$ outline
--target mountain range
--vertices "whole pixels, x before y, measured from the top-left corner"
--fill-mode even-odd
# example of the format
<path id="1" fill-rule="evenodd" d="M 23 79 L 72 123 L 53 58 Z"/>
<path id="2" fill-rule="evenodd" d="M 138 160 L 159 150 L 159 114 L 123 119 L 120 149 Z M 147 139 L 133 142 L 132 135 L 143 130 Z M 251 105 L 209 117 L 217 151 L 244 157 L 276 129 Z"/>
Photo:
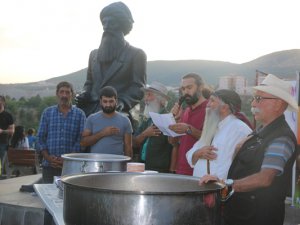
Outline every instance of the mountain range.
<path id="1" fill-rule="evenodd" d="M 300 71 L 300 49 L 294 49 L 271 53 L 258 58 L 246 63 L 238 64 L 220 61 L 198 60 L 179 60 L 169 61 L 165 60 L 151 61 L 147 61 L 147 83 L 151 83 L 153 81 L 158 81 L 166 85 L 175 87 L 179 85 L 182 76 L 190 72 L 194 72 L 200 74 L 207 84 L 214 86 L 218 85 L 219 76 L 238 75 L 246 77 L 249 85 L 254 84 L 255 76 L 257 70 L 267 73 L 271 73 L 286 78 L 295 78 L 297 72 Z M 73 84 L 76 91 L 80 91 L 85 81 L 87 68 L 68 74 L 37 82 L 10 84 L 0 84 L 0 93 L 17 99 L 21 97 L 27 98 L 38 95 L 42 97 L 47 96 L 54 96 L 56 84 L 64 80 L 71 82 Z"/>

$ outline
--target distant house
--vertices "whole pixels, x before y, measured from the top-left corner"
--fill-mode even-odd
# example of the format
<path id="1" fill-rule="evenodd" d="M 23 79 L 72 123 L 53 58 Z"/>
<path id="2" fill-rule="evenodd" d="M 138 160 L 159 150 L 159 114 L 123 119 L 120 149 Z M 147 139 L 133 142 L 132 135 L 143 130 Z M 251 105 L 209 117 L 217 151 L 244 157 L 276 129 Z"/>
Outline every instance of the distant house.
<path id="1" fill-rule="evenodd" d="M 230 75 L 228 76 L 223 76 L 219 77 L 219 89 L 228 89 L 236 91 L 238 94 L 243 95 L 247 95 L 247 88 L 246 90 L 247 84 L 247 80 L 245 77 L 237 75 Z"/>

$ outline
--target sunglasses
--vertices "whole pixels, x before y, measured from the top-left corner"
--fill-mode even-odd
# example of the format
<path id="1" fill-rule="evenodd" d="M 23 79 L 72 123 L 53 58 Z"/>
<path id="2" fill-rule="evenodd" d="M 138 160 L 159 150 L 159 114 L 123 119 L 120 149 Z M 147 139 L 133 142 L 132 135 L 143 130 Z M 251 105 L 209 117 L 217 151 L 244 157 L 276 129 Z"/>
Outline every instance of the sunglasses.
<path id="1" fill-rule="evenodd" d="M 252 102 L 253 101 L 254 101 L 255 99 L 256 103 L 260 103 L 262 100 L 267 99 L 277 99 L 279 98 L 271 97 L 267 97 L 257 96 L 253 96 Z"/>

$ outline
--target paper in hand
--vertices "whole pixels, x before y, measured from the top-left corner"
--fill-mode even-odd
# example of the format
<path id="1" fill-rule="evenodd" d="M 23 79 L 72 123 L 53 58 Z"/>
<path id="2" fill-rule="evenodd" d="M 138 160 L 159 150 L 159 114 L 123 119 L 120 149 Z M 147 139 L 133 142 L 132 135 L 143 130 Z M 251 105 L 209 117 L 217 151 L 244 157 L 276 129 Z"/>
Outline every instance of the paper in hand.
<path id="1" fill-rule="evenodd" d="M 155 125 L 164 135 L 173 137 L 185 135 L 186 134 L 178 134 L 175 132 L 169 129 L 169 126 L 175 124 L 176 122 L 174 117 L 172 113 L 164 114 L 160 114 L 152 112 L 149 112 L 149 114 L 152 120 Z"/>

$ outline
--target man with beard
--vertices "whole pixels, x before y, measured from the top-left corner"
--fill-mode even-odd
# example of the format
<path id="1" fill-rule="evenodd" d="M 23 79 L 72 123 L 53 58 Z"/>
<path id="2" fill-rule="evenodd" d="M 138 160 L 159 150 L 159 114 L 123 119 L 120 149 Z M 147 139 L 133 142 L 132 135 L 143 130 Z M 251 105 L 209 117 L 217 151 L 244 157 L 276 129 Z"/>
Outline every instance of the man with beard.
<path id="1" fill-rule="evenodd" d="M 215 175 L 222 179 L 227 178 L 228 169 L 231 164 L 234 151 L 237 144 L 251 132 L 251 128 L 234 115 L 239 108 L 240 98 L 238 94 L 231 90 L 222 89 L 211 94 L 207 105 L 203 131 L 200 140 L 195 143 L 193 147 L 187 152 L 186 156 L 190 166 L 194 168 L 193 176 L 201 177 L 207 174 Z"/>
<path id="2" fill-rule="evenodd" d="M 236 153 L 228 172 L 228 178 L 225 183 L 231 191 L 232 195 L 226 202 L 224 206 L 224 217 L 226 225 L 281 225 L 284 223 L 285 209 L 285 200 L 288 188 L 291 181 L 294 162 L 299 152 L 296 138 L 285 119 L 284 112 L 287 110 L 298 111 L 298 105 L 291 93 L 291 87 L 290 82 L 282 80 L 269 73 L 260 85 L 253 87 L 254 91 L 254 97 L 251 104 L 252 108 L 251 110 L 255 118 L 261 125 L 246 139 L 241 144 Z M 200 179 L 200 184 L 215 181 L 221 181 L 217 176 L 207 175 Z"/>
<path id="3" fill-rule="evenodd" d="M 122 111 L 127 113 L 142 99 L 143 95 L 141 88 L 145 86 L 146 80 L 146 55 L 142 50 L 131 46 L 124 38 L 132 29 L 133 19 L 129 9 L 123 2 L 115 2 L 105 7 L 100 14 L 100 18 L 104 31 L 99 49 L 93 50 L 90 54 L 86 80 L 83 88 L 83 92 L 76 97 L 77 106 L 83 109 L 87 116 L 99 110 L 99 90 L 105 86 L 112 86 L 117 90 L 118 96 L 118 101 L 117 110 Z"/>
<path id="4" fill-rule="evenodd" d="M 170 143 L 175 145 L 180 142 L 178 150 L 176 166 L 176 174 L 193 175 L 193 170 L 188 163 L 186 157 L 186 152 L 191 149 L 195 142 L 200 138 L 203 126 L 205 116 L 205 112 L 206 106 L 208 101 L 203 97 L 202 92 L 204 85 L 202 78 L 197 74 L 193 73 L 189 73 L 182 78 L 181 86 L 181 90 L 183 98 L 188 107 L 184 110 L 180 116 L 179 122 L 169 127 L 170 129 L 179 134 L 186 134 L 179 138 L 179 142 L 178 142 L 178 138 L 170 138 Z M 176 103 L 171 111 L 178 118 L 181 110 L 181 106 L 177 103 Z"/>
<path id="5" fill-rule="evenodd" d="M 100 92 L 100 103 L 102 110 L 89 116 L 86 123 L 85 128 L 82 134 L 81 145 L 84 146 L 91 146 L 91 153 L 98 153 L 111 154 L 124 155 L 132 157 L 132 127 L 130 122 L 128 118 L 115 110 L 118 103 L 116 90 L 112 86 L 107 86 L 102 88 Z"/>
<path id="6" fill-rule="evenodd" d="M 63 160 L 60 155 L 75 152 L 80 152 L 81 148 L 80 143 L 81 134 L 83 130 L 86 117 L 82 110 L 72 105 L 72 98 L 74 95 L 73 87 L 70 83 L 63 81 L 58 84 L 56 88 L 56 94 L 58 101 L 58 105 L 52 106 L 45 109 L 42 114 L 38 131 L 38 141 L 39 149 L 43 156 L 43 160 L 42 164 L 43 168 L 42 173 L 44 183 L 53 183 L 53 176 L 61 176 Z"/>
<path id="7" fill-rule="evenodd" d="M 145 164 L 145 170 L 154 170 L 159 172 L 166 173 L 170 172 L 170 166 L 172 149 L 172 145 L 168 141 L 168 137 L 163 135 L 157 127 L 153 124 L 152 120 L 149 115 L 149 112 L 161 113 L 162 114 L 167 112 L 165 107 L 169 98 L 167 95 L 168 90 L 164 85 L 158 82 L 154 82 L 146 88 L 143 89 L 145 93 L 144 98 L 145 105 L 144 116 L 136 132 L 133 141 L 133 146 L 141 148 L 141 159 Z"/>

